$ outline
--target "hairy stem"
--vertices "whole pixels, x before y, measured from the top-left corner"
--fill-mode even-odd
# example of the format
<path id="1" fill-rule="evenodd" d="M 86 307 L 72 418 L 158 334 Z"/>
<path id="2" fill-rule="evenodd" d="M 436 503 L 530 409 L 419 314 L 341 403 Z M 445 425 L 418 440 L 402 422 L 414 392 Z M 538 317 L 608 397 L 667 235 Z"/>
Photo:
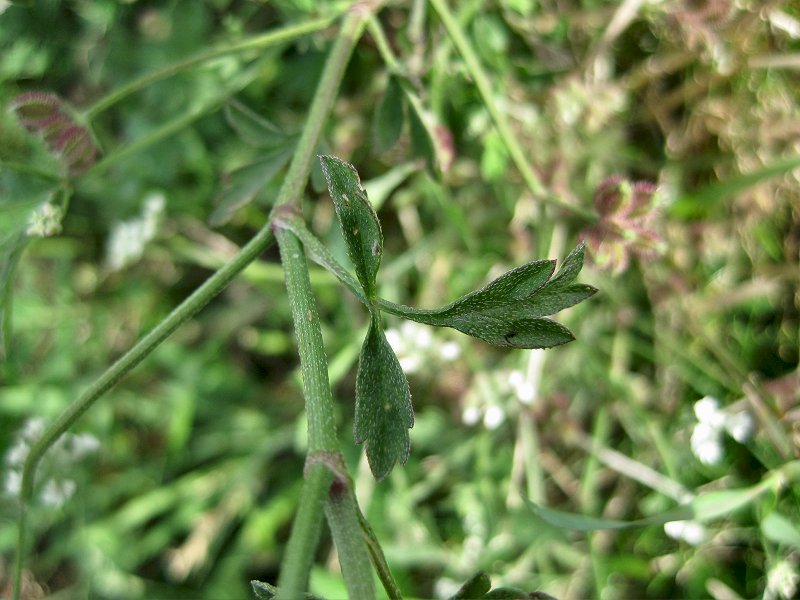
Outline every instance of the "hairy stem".
<path id="1" fill-rule="evenodd" d="M 308 274 L 308 267 L 300 240 L 290 231 L 277 226 L 276 231 L 297 340 L 308 417 L 309 455 L 338 450 L 333 412 L 333 406 L 319 318 Z M 302 192 L 310 170 L 310 162 L 317 145 L 322 128 L 331 110 L 345 69 L 369 13 L 363 6 L 354 7 L 343 22 L 335 43 L 329 54 L 286 180 L 272 214 L 280 221 L 301 215 L 300 207 Z M 295 599 L 307 588 L 308 574 L 319 529 L 311 526 L 320 522 L 311 512 L 317 511 L 330 490 L 317 484 L 317 472 L 326 467 L 314 463 L 310 468 L 303 491 L 303 500 L 298 509 L 282 565 L 278 588 L 280 598 Z M 372 583 L 366 551 L 352 557 L 359 564 L 344 574 L 348 589 L 370 589 Z M 340 510 L 333 510 L 328 513 L 329 520 L 341 519 Z M 332 529 L 340 529 L 341 522 L 331 523 Z"/>

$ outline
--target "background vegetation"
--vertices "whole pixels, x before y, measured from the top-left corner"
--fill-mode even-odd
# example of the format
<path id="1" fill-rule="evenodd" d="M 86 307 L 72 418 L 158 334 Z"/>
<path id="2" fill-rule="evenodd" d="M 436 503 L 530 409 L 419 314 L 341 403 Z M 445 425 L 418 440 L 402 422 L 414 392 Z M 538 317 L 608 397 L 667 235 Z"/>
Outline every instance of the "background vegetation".
<path id="1" fill-rule="evenodd" d="M 445 597 L 480 569 L 495 582 L 565 598 L 794 597 L 800 556 L 798 458 L 800 411 L 798 368 L 800 219 L 799 10 L 793 3 L 732 1 L 474 0 L 451 6 L 491 83 L 488 105 L 432 6 L 420 0 L 389 2 L 357 47 L 321 148 L 356 165 L 378 210 L 386 239 L 380 296 L 422 308 L 441 305 L 536 257 L 561 258 L 582 237 L 594 252 L 581 277 L 602 292 L 561 316 L 578 341 L 552 350 L 506 351 L 446 330 L 390 320 L 390 338 L 409 377 L 416 413 L 410 462 L 377 485 L 352 439 L 354 371 L 367 317 L 357 301 L 321 268 L 312 269 L 337 405 L 340 436 L 359 497 L 403 592 L 410 597 Z M 0 292 L 14 296 L 0 391 L 0 441 L 3 487 L 0 506 L 0 588 L 5 593 L 14 550 L 20 461 L 31 441 L 110 364 L 230 257 L 262 225 L 286 167 L 280 157 L 302 124 L 336 25 L 292 37 L 279 45 L 228 54 L 188 66 L 106 107 L 95 103 L 125 83 L 221 44 L 290 24 L 310 23 L 343 7 L 305 1 L 42 2 L 5 5 L 0 20 L 2 128 L 0 142 Z M 26 564 L 26 597 L 171 598 L 247 598 L 250 578 L 274 582 L 299 494 L 305 449 L 305 422 L 290 315 L 276 252 L 273 248 L 87 413 L 46 460 L 30 518 L 36 545 Z M 707 491 L 746 489 L 766 479 L 773 483 L 718 519 L 578 533 L 541 520 L 523 500 L 605 519 L 633 520 L 655 515 Z M 59 115 L 92 133 L 64 148 L 31 115 L 30 90 L 57 93 Z M 308 224 L 344 262 L 345 251 L 323 183 L 315 172 L 304 203 Z M 330 541 L 323 541 L 312 577 L 312 592 L 342 598 L 343 589 Z M 503 113 L 545 193 L 535 193 L 519 173 L 487 107 Z M 31 182 L 49 169 L 70 171 L 70 194 Z M 408 75 L 415 104 L 401 91 L 392 73 Z M 390 129 L 404 122 L 396 144 Z"/>

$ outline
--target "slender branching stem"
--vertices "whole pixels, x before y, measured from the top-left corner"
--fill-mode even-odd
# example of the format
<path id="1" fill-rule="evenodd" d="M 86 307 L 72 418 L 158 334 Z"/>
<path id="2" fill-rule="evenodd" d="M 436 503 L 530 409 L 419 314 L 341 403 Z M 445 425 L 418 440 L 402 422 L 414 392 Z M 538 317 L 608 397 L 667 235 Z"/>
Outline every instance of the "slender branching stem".
<path id="1" fill-rule="evenodd" d="M 575 215 L 590 221 L 596 220 L 595 215 L 591 212 L 567 202 L 548 191 L 529 163 L 523 150 L 505 114 L 497 106 L 491 84 L 471 44 L 460 25 L 448 8 L 446 0 L 431 0 L 431 4 L 437 13 L 451 40 L 462 57 L 468 73 L 473 80 L 506 149 L 534 198 L 544 203 L 564 209 Z"/>
<path id="2" fill-rule="evenodd" d="M 205 63 L 220 57 L 255 49 L 262 49 L 283 43 L 290 42 L 300 37 L 323 29 L 331 24 L 336 18 L 338 14 L 333 14 L 327 17 L 292 25 L 243 39 L 233 43 L 223 45 L 200 52 L 163 68 L 144 75 L 119 87 L 100 99 L 84 111 L 84 118 L 90 120 L 98 114 L 131 95 L 154 83 L 173 76 L 199 64 Z"/>
<path id="3" fill-rule="evenodd" d="M 329 383 L 320 323 L 308 273 L 308 266 L 301 243 L 294 233 L 277 224 L 275 234 L 279 245 L 298 346 L 308 420 L 309 455 L 338 450 L 333 412 L 333 401 Z M 318 144 L 321 131 L 331 111 L 344 71 L 369 14 L 366 4 L 353 8 L 343 22 L 336 40 L 329 54 L 310 109 L 306 124 L 273 214 L 279 222 L 300 215 L 302 192 L 310 170 L 311 160 Z M 280 598 L 297 598 L 307 588 L 308 574 L 321 522 L 315 514 L 328 498 L 329 488 L 321 485 L 319 470 L 328 470 L 323 463 L 314 463 L 309 467 L 305 485 L 283 561 L 278 585 Z M 371 590 L 372 583 L 367 553 L 363 550 L 352 557 L 358 564 L 344 574 L 348 589 Z M 328 512 L 329 519 L 341 519 L 341 504 Z M 341 523 L 331 524 L 332 529 L 340 528 Z M 355 543 L 363 543 L 358 535 Z"/>
<path id="4" fill-rule="evenodd" d="M 269 246 L 272 240 L 272 214 L 267 223 L 227 264 L 222 267 L 131 349 L 100 376 L 80 397 L 65 410 L 32 447 L 23 468 L 20 498 L 20 511 L 15 578 L 14 598 L 18 599 L 21 592 L 22 567 L 25 555 L 28 506 L 32 500 L 36 469 L 44 454 L 99 398 L 145 358 L 173 332 L 223 290 L 230 281 Z M 276 203 L 276 210 L 299 205 L 301 194 L 306 183 L 321 130 L 331 109 L 339 84 L 353 47 L 360 34 L 367 13 L 363 10 L 355 10 L 345 19 L 319 84 L 303 134 Z M 307 397 L 322 399 L 310 402 L 309 422 L 314 424 L 310 444 L 312 448 L 333 448 L 337 444 L 321 335 L 313 337 L 316 349 L 323 357 L 323 363 L 313 357 L 305 362 L 315 365 L 315 371 L 324 370 L 324 386 L 327 391 L 327 398 L 313 394 Z M 291 257 L 286 272 L 296 280 L 308 279 L 307 265 L 303 259 L 299 241 L 290 232 L 283 232 L 282 253 Z M 107 107 L 133 91 L 172 74 L 177 67 L 173 66 L 172 71 L 164 70 L 133 83 L 92 107 L 87 113 L 91 115 Z M 318 512 L 318 505 L 326 491 L 325 478 L 316 474 L 304 490 L 310 498 L 301 504 L 301 509 L 308 504 Z M 319 534 L 321 519 L 309 519 L 302 542 L 312 547 Z M 182 62 L 180 69 L 230 52 L 232 47 L 223 50 L 218 49 Z M 289 292 L 297 306 L 298 292 L 313 301 L 309 286 L 292 286 Z M 301 590 L 304 583 L 294 576 L 287 589 Z M 290 35 L 283 29 L 283 39 L 288 40 L 301 33 L 295 28 Z M 262 47 L 266 44 L 262 35 L 260 44 L 251 39 L 247 47 Z M 295 326 L 307 322 L 307 310 L 301 319 L 295 319 Z M 308 31 L 325 26 L 327 21 L 315 23 Z M 321 332 L 317 317 L 310 326 Z M 300 535 L 293 532 L 289 545 Z M 315 473 L 324 467 L 312 469 Z M 243 42 L 237 48 L 244 49 Z"/>

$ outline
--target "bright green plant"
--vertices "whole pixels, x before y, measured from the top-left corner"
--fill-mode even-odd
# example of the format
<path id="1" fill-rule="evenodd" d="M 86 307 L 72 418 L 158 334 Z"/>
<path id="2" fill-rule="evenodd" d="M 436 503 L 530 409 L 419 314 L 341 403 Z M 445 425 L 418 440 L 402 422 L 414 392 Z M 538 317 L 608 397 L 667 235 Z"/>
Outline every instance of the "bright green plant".
<path id="1" fill-rule="evenodd" d="M 383 237 L 379 221 L 353 166 L 329 155 L 319 157 L 358 282 L 354 281 L 305 227 L 299 203 L 325 123 L 350 53 L 371 13 L 364 6 L 352 10 L 344 20 L 321 77 L 303 132 L 294 144 L 291 164 L 267 223 L 240 252 L 109 369 L 48 428 L 27 454 L 22 476 L 15 597 L 20 595 L 22 566 L 26 549 L 27 505 L 31 502 L 37 466 L 45 453 L 97 399 L 156 348 L 172 332 L 216 295 L 275 238 L 279 246 L 296 334 L 308 414 L 309 446 L 305 483 L 276 591 L 281 597 L 294 598 L 304 591 L 322 521 L 317 506 L 324 501 L 325 515 L 337 546 L 348 593 L 354 598 L 374 597 L 370 558 L 391 597 L 399 596 L 374 535 L 357 507 L 354 492 L 336 440 L 331 395 L 320 325 L 302 245 L 365 302 L 370 314 L 368 331 L 360 354 L 356 385 L 354 440 L 365 445 L 371 471 L 378 480 L 385 478 L 396 462 L 406 462 L 411 448 L 409 432 L 414 423 L 410 388 L 398 360 L 383 333 L 381 310 L 429 325 L 454 328 L 497 345 L 518 348 L 547 348 L 575 339 L 567 328 L 543 317 L 584 300 L 597 291 L 590 286 L 573 283 L 583 264 L 583 246 L 571 253 L 554 277 L 555 261 L 535 261 L 512 271 L 481 289 L 437 310 L 421 310 L 391 303 L 378 297 L 377 277 L 383 253 Z M 68 166 L 64 176 L 72 176 L 93 167 L 94 151 L 88 130 L 63 117 L 59 101 L 50 95 L 21 97 L 15 108 L 21 120 L 33 133 L 39 133 Z M 160 72 L 112 94 L 84 113 L 88 117 L 129 93 L 180 68 Z M 254 186 L 272 177 L 284 158 L 287 139 L 281 139 L 283 149 L 259 170 L 268 172 Z M 185 62 L 183 66 L 244 47 L 239 45 Z M 4 306 L 10 306 L 10 291 L 4 290 Z M 113 155 L 94 167 L 114 161 Z M 10 322 L 4 312 L 4 330 Z"/>
<path id="2" fill-rule="evenodd" d="M 798 441 L 790 434 L 796 416 L 797 313 L 786 300 L 797 279 L 793 177 L 776 178 L 799 164 L 779 115 L 790 123 L 797 103 L 779 51 L 791 49 L 794 17 L 777 6 L 757 10 L 741 5 L 715 23 L 715 13 L 683 1 L 648 7 L 586 0 L 560 4 L 558 12 L 530 1 L 361 3 L 346 12 L 345 5 L 282 0 L 274 3 L 72 3 L 80 18 L 53 29 L 93 25 L 74 37 L 89 78 L 67 85 L 42 76 L 45 53 L 54 73 L 67 64 L 60 53 L 69 43 L 31 43 L 27 3 L 12 3 L 12 23 L 0 22 L 0 80 L 16 72 L 8 92 L 0 92 L 0 347 L 3 432 L 31 413 L 57 416 L 49 428 L 21 428 L 21 442 L 6 453 L 4 475 L 22 476 L 15 593 L 24 595 L 22 563 L 45 577 L 60 561 L 84 571 L 74 585 L 156 597 L 193 585 L 192 594 L 215 598 L 231 581 L 244 582 L 242 565 L 271 565 L 270 583 L 252 582 L 255 597 L 295 597 L 330 575 L 318 567 L 327 521 L 347 592 L 353 598 L 380 596 L 375 575 L 392 599 L 400 590 L 433 589 L 440 597 L 547 597 L 491 585 L 487 572 L 565 597 L 752 596 L 796 589 Z M 89 238 L 130 209 L 118 192 L 156 184 L 169 199 L 167 227 L 139 267 L 103 280 L 102 295 L 92 295 Z M 141 443 L 128 418 L 157 441 L 144 460 L 135 451 L 107 458 L 64 514 L 40 507 L 45 488 L 51 497 L 69 492 L 52 476 L 54 463 L 67 472 L 79 454 L 98 447 L 91 437 L 65 433 L 112 417 L 120 438 Z M 180 327 L 225 288 L 235 300 L 215 303 L 201 318 L 235 332 L 237 349 L 256 361 L 278 348 L 284 362 L 264 378 L 242 367 L 215 328 L 207 340 L 186 345 L 199 321 Z M 570 342 L 573 334 L 548 316 L 590 297 L 594 287 L 575 281 L 585 258 L 597 267 L 589 275 L 606 293 L 564 317 L 582 342 L 544 353 L 536 350 Z M 193 293 L 194 283 L 161 290 L 160 261 L 213 275 Z M 106 345 L 103 320 L 134 314 L 124 342 Z M 290 15 L 302 21 L 283 28 L 240 38 L 242 32 Z M 462 354 L 444 373 L 437 371 L 441 339 Z M 431 339 L 428 327 L 450 327 L 482 342 L 463 344 L 451 331 Z M 0 509 L 7 524 L 15 514 L 8 478 Z M 210 31 L 228 41 L 186 56 Z M 732 198 L 784 180 L 729 212 Z M 44 313 L 60 330 L 28 334 Z M 148 208 L 133 224 L 146 230 L 161 213 Z M 339 439 L 334 423 L 353 416 L 353 433 Z M 128 53 L 131 30 L 153 38 Z M 29 14 L 58 19 L 57 1 Z M 105 305 L 108 290 L 129 294 L 121 305 Z M 95 402 L 125 376 L 112 404 Z M 25 92 L 39 76 L 54 93 Z M 412 354 L 413 339 L 427 334 L 427 350 Z M 9 526 L 1 534 L 2 550 L 13 551 Z M 72 448 L 72 459 L 52 462 L 59 449 Z M 560 265 L 530 256 L 567 256 Z M 147 74 L 127 82 L 128 65 Z M 61 302 L 74 292 L 92 301 Z M 364 324 L 363 337 L 352 335 L 353 322 Z M 346 93 L 335 103 L 347 67 Z"/>

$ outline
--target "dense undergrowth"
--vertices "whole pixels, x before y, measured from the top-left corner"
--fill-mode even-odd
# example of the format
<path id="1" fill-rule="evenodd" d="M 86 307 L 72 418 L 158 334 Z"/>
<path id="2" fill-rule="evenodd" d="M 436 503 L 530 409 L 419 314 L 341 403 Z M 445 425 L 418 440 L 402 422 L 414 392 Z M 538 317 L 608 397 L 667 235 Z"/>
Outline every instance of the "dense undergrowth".
<path id="1" fill-rule="evenodd" d="M 447 597 L 479 570 L 494 582 L 561 598 L 794 597 L 800 560 L 799 433 L 800 124 L 797 65 L 800 12 L 780 2 L 639 2 L 499 0 L 451 3 L 467 54 L 429 2 L 389 2 L 368 26 L 352 57 L 319 150 L 355 164 L 380 218 L 385 240 L 378 294 L 386 300 L 426 308 L 442 306 L 531 259 L 562 258 L 583 238 L 589 255 L 581 277 L 602 293 L 559 316 L 578 341 L 549 350 L 507 350 L 459 334 L 386 317 L 387 336 L 409 380 L 416 415 L 408 463 L 377 484 L 352 436 L 356 363 L 369 320 L 356 298 L 320 267 L 311 269 L 336 405 L 338 433 L 359 500 L 404 596 Z M 28 447 L 69 403 L 242 246 L 266 222 L 339 22 L 318 20 L 344 7 L 307 2 L 46 2 L 7 5 L 0 15 L 0 225 L 4 355 L 0 369 L 0 443 L 3 489 L 0 499 L 0 591 L 10 594 L 21 465 Z M 275 583 L 300 493 L 306 446 L 306 422 L 290 311 L 277 249 L 272 247 L 88 412 L 44 459 L 29 518 L 33 542 L 24 570 L 24 597 L 195 598 L 247 597 L 251 578 Z M 317 164 L 302 203 L 308 226 L 343 263 L 348 255 Z M 324 537 L 312 572 L 311 591 L 332 599 L 345 594 L 334 549 Z M 288 25 L 309 26 L 273 44 L 187 60 L 199 53 Z M 714 503 L 694 518 L 622 528 L 619 522 L 649 519 L 701 498 Z M 181 68 L 115 99 L 122 85 L 187 59 Z M 485 89 L 468 61 L 471 54 L 489 78 Z"/>

